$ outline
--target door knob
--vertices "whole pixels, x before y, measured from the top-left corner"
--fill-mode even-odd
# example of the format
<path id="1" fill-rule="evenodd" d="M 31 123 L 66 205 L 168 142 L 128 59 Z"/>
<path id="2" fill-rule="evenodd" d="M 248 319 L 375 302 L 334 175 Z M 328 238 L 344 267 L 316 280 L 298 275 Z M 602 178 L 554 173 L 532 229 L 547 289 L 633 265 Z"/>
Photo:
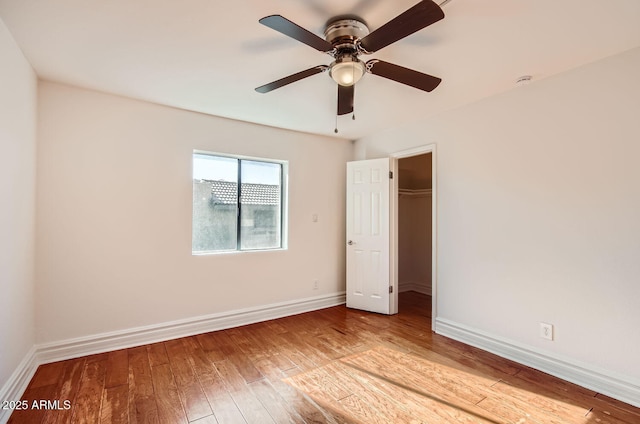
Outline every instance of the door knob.
<path id="1" fill-rule="evenodd" d="M 349 240 L 348 243 L 348 245 L 351 245 L 356 244 L 351 240 Z"/>

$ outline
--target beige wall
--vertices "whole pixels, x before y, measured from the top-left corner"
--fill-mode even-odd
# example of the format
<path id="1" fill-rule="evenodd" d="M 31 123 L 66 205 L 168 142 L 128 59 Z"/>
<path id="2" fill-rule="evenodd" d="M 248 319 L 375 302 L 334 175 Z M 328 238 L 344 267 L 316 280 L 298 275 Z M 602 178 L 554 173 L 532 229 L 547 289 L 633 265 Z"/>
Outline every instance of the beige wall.
<path id="1" fill-rule="evenodd" d="M 638 356 L 640 349 L 640 283 L 640 159 L 640 47 L 630 51 L 531 84 L 421 122 L 357 141 L 358 157 L 374 158 L 421 145 L 437 143 L 437 264 L 438 316 L 514 343 L 525 345 L 640 383 Z M 538 337 L 539 321 L 555 324 L 556 340 L 551 343 Z"/>
<path id="2" fill-rule="evenodd" d="M 345 209 L 345 163 L 352 158 L 352 143 L 341 140 L 302 134 L 208 116 L 43 81 L 39 91 L 39 117 L 37 247 L 37 314 L 38 342 L 49 342 L 244 308 L 344 291 L 345 287 L 344 213 Z M 192 181 L 191 158 L 194 149 L 289 161 L 289 250 L 204 256 L 191 256 Z M 313 291 L 313 281 L 317 279 L 321 288 Z M 318 223 L 312 223 L 312 214 L 318 214 Z"/>
<path id="3" fill-rule="evenodd" d="M 34 313 L 35 216 L 36 114 L 36 98 L 37 82 L 35 74 L 0 19 L 0 205 L 0 294 L 0 395 L 6 382 L 33 345 L 35 340 Z"/>

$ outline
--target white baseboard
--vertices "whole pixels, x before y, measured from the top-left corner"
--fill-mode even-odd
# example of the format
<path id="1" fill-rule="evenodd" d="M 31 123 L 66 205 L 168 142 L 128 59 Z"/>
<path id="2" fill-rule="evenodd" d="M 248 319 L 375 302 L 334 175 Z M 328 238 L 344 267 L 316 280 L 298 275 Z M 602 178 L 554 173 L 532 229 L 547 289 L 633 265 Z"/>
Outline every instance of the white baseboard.
<path id="1" fill-rule="evenodd" d="M 410 291 L 414 291 L 423 294 L 428 295 L 432 295 L 432 289 L 430 285 L 426 283 L 404 282 L 399 282 L 398 286 L 398 290 L 400 293 Z"/>
<path id="2" fill-rule="evenodd" d="M 640 382 L 585 363 L 562 357 L 522 344 L 503 338 L 445 319 L 437 318 L 435 332 L 442 335 L 479 348 L 516 362 L 536 369 L 597 392 L 640 408 Z"/>
<path id="3" fill-rule="evenodd" d="M 98 353 L 127 348 L 240 326 L 326 308 L 346 303 L 345 292 L 331 294 L 235 310 L 154 325 L 146 326 L 37 345 L 32 348 L 6 383 L 0 389 L 0 400 L 19 400 L 39 365 Z M 9 416 L 8 411 L 0 410 L 0 423 L 5 423 Z"/>
<path id="4" fill-rule="evenodd" d="M 134 328 L 44 344 L 36 346 L 37 356 L 39 363 L 47 363 L 152 343 L 245 325 L 325 308 L 346 303 L 346 296 L 344 292 L 332 294 L 235 310 L 159 324 Z"/>
<path id="5" fill-rule="evenodd" d="M 33 377 L 37 369 L 38 365 L 35 345 L 33 346 L 15 370 L 8 380 L 0 389 L 0 401 L 18 401 L 26 389 L 30 381 Z M 0 423 L 6 423 L 8 420 L 12 410 L 4 410 L 0 407 Z"/>

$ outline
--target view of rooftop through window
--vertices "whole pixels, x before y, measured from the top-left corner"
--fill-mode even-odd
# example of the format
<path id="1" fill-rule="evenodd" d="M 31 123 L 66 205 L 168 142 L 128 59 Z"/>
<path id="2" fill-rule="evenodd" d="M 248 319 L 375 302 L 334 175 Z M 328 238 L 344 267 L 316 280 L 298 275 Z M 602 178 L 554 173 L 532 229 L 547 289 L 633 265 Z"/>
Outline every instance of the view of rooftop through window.
<path id="1" fill-rule="evenodd" d="M 193 217 L 192 250 L 194 254 L 212 253 L 221 251 L 270 249 L 282 247 L 283 163 L 205 154 L 193 153 Z"/>

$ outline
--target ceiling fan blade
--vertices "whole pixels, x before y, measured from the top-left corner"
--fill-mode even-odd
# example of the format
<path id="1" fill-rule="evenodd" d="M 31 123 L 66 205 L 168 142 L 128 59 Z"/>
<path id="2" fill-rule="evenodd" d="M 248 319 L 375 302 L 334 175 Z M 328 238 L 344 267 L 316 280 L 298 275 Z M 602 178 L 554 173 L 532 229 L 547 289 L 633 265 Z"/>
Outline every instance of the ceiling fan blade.
<path id="1" fill-rule="evenodd" d="M 347 86 L 343 86 L 338 84 L 338 106 L 337 115 L 343 115 L 351 113 L 354 109 L 354 105 L 355 85 Z"/>
<path id="2" fill-rule="evenodd" d="M 439 85 L 442 80 L 440 78 L 426 74 L 387 62 L 381 61 L 376 59 L 372 59 L 365 64 L 370 73 L 407 85 L 429 92 L 433 90 Z"/>
<path id="3" fill-rule="evenodd" d="M 270 15 L 259 20 L 260 23 L 281 33 L 310 46 L 321 52 L 326 52 L 330 51 L 334 48 L 330 43 L 316 35 L 292 22 L 280 15 Z"/>
<path id="4" fill-rule="evenodd" d="M 255 90 L 260 93 L 266 93 L 276 89 L 300 80 L 319 73 L 326 71 L 329 67 L 325 65 L 320 65 L 315 67 L 296 73 L 272 82 L 256 88 Z"/>
<path id="5" fill-rule="evenodd" d="M 444 13 L 438 4 L 430 0 L 423 0 L 363 38 L 360 45 L 367 53 L 372 53 L 381 49 L 426 27 L 444 18 Z"/>

